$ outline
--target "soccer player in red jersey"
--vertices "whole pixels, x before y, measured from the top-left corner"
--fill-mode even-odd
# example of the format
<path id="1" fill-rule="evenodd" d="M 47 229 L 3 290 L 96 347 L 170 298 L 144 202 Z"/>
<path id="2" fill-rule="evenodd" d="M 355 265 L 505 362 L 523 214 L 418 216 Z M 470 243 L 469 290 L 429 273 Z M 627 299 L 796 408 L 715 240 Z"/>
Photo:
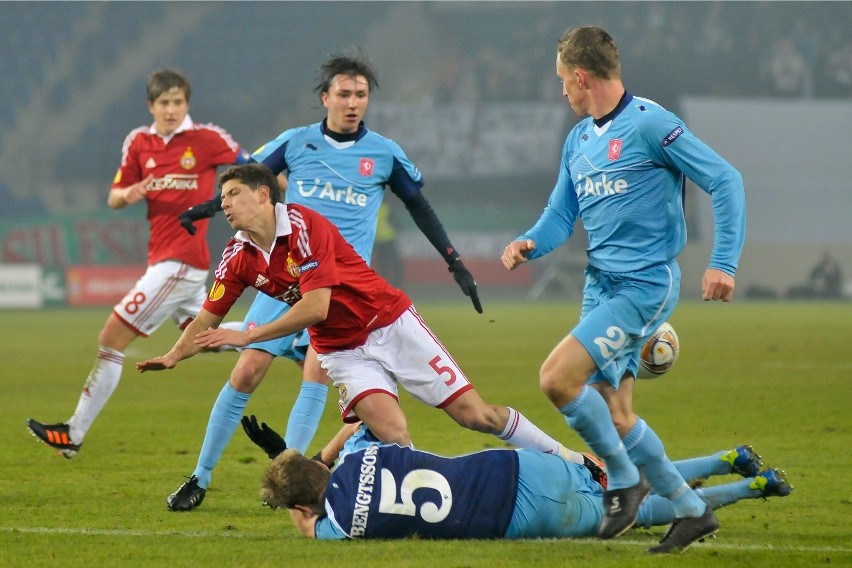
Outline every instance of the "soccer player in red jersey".
<path id="1" fill-rule="evenodd" d="M 173 69 L 161 69 L 151 74 L 147 87 L 148 108 L 154 119 L 153 124 L 133 129 L 123 142 L 121 163 L 112 184 L 107 203 L 112 209 L 120 209 L 141 202 L 146 204 L 150 229 L 146 272 L 112 311 L 99 335 L 97 359 L 85 383 L 75 413 L 66 423 L 44 424 L 30 418 L 27 426 L 35 436 L 68 459 L 77 454 L 86 434 L 118 384 L 122 370 L 125 349 L 137 337 L 147 337 L 169 318 L 183 329 L 199 310 L 205 298 L 210 255 L 206 240 L 207 220 L 196 222 L 196 235 L 190 235 L 182 228 L 177 216 L 189 207 L 205 202 L 213 196 L 218 166 L 246 162 L 248 156 L 226 131 L 215 125 L 194 123 L 189 115 L 191 84 L 185 76 Z"/>
<path id="2" fill-rule="evenodd" d="M 362 420 L 379 439 L 387 443 L 411 444 L 406 419 L 398 403 L 398 384 L 422 402 L 442 409 L 463 427 L 495 435 L 513 445 L 571 457 L 571 453 L 512 408 L 485 404 L 453 359 L 417 313 L 409 297 L 372 270 L 329 220 L 303 205 L 279 203 L 280 193 L 275 175 L 261 163 L 231 167 L 219 177 L 223 212 L 237 233 L 226 247 L 204 306 L 168 353 L 136 364 L 140 372 L 168 369 L 205 348 L 226 344 L 238 346 L 286 335 L 307 328 L 312 346 L 340 394 L 340 411 L 345 422 Z M 242 292 L 250 286 L 291 305 L 291 309 L 274 321 L 243 331 L 216 329 Z M 199 488 L 196 492 L 199 505 L 206 490 Z"/>

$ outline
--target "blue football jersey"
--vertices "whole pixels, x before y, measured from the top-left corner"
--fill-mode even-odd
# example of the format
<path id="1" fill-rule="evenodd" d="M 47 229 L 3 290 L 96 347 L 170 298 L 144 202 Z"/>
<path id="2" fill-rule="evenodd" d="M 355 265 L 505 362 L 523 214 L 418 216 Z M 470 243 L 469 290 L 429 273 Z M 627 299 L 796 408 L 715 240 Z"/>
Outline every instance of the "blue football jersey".
<path id="1" fill-rule="evenodd" d="M 318 519 L 316 535 L 319 539 L 345 535 L 351 538 L 402 538 L 415 535 L 424 538 L 501 538 L 505 536 L 513 512 L 518 483 L 518 456 L 516 451 L 490 450 L 453 458 L 448 458 L 395 445 L 371 445 L 364 449 L 347 455 L 333 471 L 326 490 L 325 501 L 327 517 Z M 337 530 L 329 530 L 323 525 L 332 523 Z"/>
<path id="2" fill-rule="evenodd" d="M 330 220 L 340 231 L 343 236 L 369 264 L 375 237 L 378 212 L 387 185 L 399 197 L 408 197 L 418 192 L 423 185 L 422 175 L 395 142 L 369 130 L 362 124 L 356 134 L 339 141 L 326 133 L 324 121 L 310 125 L 287 130 L 254 152 L 251 159 L 265 165 L 277 174 L 287 171 L 288 184 L 285 202 L 302 204 L 318 212 Z"/>
<path id="3" fill-rule="evenodd" d="M 715 239 L 710 265 L 734 276 L 743 245 L 745 233 L 745 200 L 742 178 L 738 171 L 692 133 L 680 118 L 653 102 L 626 93 L 615 110 L 602 120 L 584 119 L 571 130 L 564 145 L 561 165 L 556 184 L 545 210 L 535 226 L 517 239 L 532 239 L 537 245 L 528 258 L 538 258 L 558 247 L 569 238 L 579 216 L 588 234 L 588 262 L 602 271 L 630 272 L 673 260 L 686 243 L 686 227 L 683 209 L 683 191 L 687 177 L 711 196 L 715 223 Z"/>

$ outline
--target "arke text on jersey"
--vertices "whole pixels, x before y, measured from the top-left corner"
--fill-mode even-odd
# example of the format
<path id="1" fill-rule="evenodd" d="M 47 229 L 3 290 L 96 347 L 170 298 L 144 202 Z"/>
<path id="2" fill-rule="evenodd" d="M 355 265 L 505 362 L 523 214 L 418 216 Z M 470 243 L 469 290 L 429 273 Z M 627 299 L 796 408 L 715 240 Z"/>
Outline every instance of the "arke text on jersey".
<path id="1" fill-rule="evenodd" d="M 335 189 L 331 183 L 327 181 L 320 189 L 321 181 L 319 178 L 313 180 L 313 186 L 306 187 L 303 180 L 297 180 L 296 185 L 300 194 L 304 197 L 310 197 L 314 196 L 319 199 L 323 199 L 336 202 L 342 202 L 348 205 L 353 205 L 361 207 L 366 207 L 367 203 L 367 194 L 356 192 L 351 185 L 341 189 Z"/>
<path id="2" fill-rule="evenodd" d="M 620 179 L 610 180 L 604 172 L 597 181 L 588 176 L 583 177 L 579 177 L 575 185 L 575 190 L 578 197 L 582 195 L 601 196 L 620 194 L 626 193 L 628 189 L 628 182 L 624 179 Z"/>

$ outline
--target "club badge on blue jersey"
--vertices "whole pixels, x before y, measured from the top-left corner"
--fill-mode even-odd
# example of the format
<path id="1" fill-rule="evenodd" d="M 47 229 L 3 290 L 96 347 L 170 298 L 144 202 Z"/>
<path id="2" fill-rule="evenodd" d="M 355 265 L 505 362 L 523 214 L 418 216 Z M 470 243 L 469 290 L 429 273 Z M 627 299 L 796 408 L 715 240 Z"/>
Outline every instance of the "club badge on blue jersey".
<path id="1" fill-rule="evenodd" d="M 617 161 L 621 154 L 622 144 L 622 139 L 613 139 L 609 141 L 608 150 L 608 159 L 611 161 Z"/>

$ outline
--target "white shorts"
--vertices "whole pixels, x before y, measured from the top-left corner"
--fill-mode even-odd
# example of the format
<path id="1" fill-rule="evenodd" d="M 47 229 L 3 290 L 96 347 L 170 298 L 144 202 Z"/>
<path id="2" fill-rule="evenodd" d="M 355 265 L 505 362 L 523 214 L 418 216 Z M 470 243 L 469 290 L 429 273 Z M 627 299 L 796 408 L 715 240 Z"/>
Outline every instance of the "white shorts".
<path id="1" fill-rule="evenodd" d="M 397 383 L 419 401 L 435 407 L 442 408 L 473 387 L 448 352 L 416 312 L 413 305 L 393 323 L 370 333 L 365 344 L 357 348 L 318 355 L 318 359 L 339 391 L 339 407 L 343 420 L 347 422 L 358 421 L 353 409 L 362 398 L 374 393 L 386 393 L 399 400 Z"/>
<path id="2" fill-rule="evenodd" d="M 122 300 L 114 306 L 114 312 L 117 317 L 140 336 L 146 337 L 155 331 L 167 318 L 171 318 L 177 325 L 182 326 L 198 314 L 206 297 L 208 272 L 177 261 L 163 261 L 147 267 L 146 271 Z"/>

